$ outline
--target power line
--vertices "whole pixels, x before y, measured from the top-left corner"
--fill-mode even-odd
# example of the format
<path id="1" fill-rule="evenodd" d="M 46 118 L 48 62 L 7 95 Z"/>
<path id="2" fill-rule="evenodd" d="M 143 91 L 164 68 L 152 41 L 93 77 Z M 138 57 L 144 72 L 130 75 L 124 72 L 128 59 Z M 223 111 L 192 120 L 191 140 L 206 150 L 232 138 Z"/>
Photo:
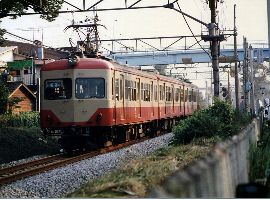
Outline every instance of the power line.
<path id="1" fill-rule="evenodd" d="M 196 41 L 204 52 L 208 55 L 210 59 L 212 59 L 209 53 L 210 52 L 208 52 L 202 47 L 200 43 L 195 36 L 191 28 L 186 19 L 185 15 L 182 13 L 181 13 L 185 21 L 185 22 L 187 25 L 189 29 Z M 180 6 L 178 2 L 177 3 L 178 7 L 181 12 L 182 12 Z"/>

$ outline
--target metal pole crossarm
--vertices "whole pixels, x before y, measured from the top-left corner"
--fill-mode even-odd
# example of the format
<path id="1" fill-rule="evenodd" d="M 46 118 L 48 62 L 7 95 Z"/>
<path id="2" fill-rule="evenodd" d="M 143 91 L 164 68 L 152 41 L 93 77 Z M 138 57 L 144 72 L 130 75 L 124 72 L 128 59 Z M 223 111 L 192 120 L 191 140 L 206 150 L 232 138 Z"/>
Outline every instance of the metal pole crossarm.
<path id="1" fill-rule="evenodd" d="M 64 0 L 63 2 L 79 10 L 81 10 L 81 9 L 70 3 Z"/>
<path id="2" fill-rule="evenodd" d="M 189 38 L 193 38 L 194 36 L 190 35 L 192 36 L 167 36 L 161 37 L 163 36 L 157 37 L 149 37 L 133 38 L 125 38 L 119 39 L 121 38 L 117 39 L 107 39 L 99 40 L 103 42 L 118 41 L 125 41 L 140 40 L 148 40 L 163 39 L 176 39 Z M 201 37 L 201 35 L 195 35 L 196 38 L 197 37 Z"/>
<path id="3" fill-rule="evenodd" d="M 203 35 L 201 36 L 202 40 L 206 41 L 204 42 L 209 41 L 213 41 L 213 40 L 217 41 L 221 42 L 219 41 L 224 41 L 225 40 L 225 36 L 222 34 L 218 35 Z"/>
<path id="4" fill-rule="evenodd" d="M 101 0 L 99 1 L 88 8 L 87 10 L 89 10 L 93 8 L 97 5 L 103 1 L 105 0 Z"/>
<path id="5" fill-rule="evenodd" d="M 130 8 L 142 1 L 143 0 L 138 0 L 138 1 L 129 6 L 128 8 Z"/>
<path id="6" fill-rule="evenodd" d="M 168 5 L 166 4 L 167 5 L 151 6 L 134 7 L 122 8 L 106 8 L 102 9 L 98 8 L 96 9 L 78 10 L 63 11 L 59 11 L 56 13 L 60 14 L 73 13 L 88 12 L 95 11 L 93 12 L 110 11 L 116 11 L 129 10 L 146 9 L 163 8 L 164 8 Z M 10 13 L 5 15 L 5 17 L 19 16 L 30 15 L 36 15 L 41 14 L 45 15 L 50 13 L 46 12 L 37 12 L 39 13 L 34 12 L 31 12 L 27 13 Z"/>
<path id="7" fill-rule="evenodd" d="M 182 14 L 195 21 L 207 27 L 208 27 L 208 24 L 190 15 L 182 11 L 175 8 L 174 7 L 174 3 L 169 3 L 171 4 L 166 4 L 168 5 L 163 7 L 168 8 L 176 11 Z"/>
<path id="8" fill-rule="evenodd" d="M 183 39 L 183 37 L 181 37 L 166 47 L 161 50 L 163 51 L 167 49 L 179 41 Z"/>

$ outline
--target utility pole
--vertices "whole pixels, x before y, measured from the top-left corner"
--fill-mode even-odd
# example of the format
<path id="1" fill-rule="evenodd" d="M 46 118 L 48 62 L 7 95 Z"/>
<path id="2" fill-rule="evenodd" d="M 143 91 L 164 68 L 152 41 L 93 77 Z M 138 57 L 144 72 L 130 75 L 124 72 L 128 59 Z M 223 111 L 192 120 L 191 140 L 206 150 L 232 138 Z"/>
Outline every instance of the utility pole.
<path id="1" fill-rule="evenodd" d="M 211 51 L 212 59 L 213 77 L 214 91 L 214 95 L 215 97 L 219 97 L 219 89 L 220 85 L 219 74 L 219 43 L 220 39 L 218 31 L 218 29 L 216 21 L 216 14 L 217 0 L 209 0 L 209 7 L 211 11 L 211 22 L 209 25 L 209 35 L 211 39 Z"/>
<path id="2" fill-rule="evenodd" d="M 269 55 L 269 66 L 270 64 L 270 0 L 267 0 L 267 7 L 268 21 L 268 48 L 269 52 L 268 57 Z"/>
<path id="3" fill-rule="evenodd" d="M 253 61 L 253 49 L 251 45 L 249 47 L 249 56 L 250 60 L 249 64 L 251 72 L 250 73 L 250 81 L 251 85 L 250 96 L 250 108 L 252 116 L 254 113 L 255 115 L 255 104 L 254 89 L 254 76 Z"/>
<path id="4" fill-rule="evenodd" d="M 244 52 L 243 69 L 243 82 L 244 98 L 244 108 L 247 112 L 248 110 L 248 90 L 247 86 L 248 82 L 248 63 L 247 65 L 248 57 L 248 45 L 247 41 L 245 37 L 243 37 L 243 44 Z"/>
<path id="5" fill-rule="evenodd" d="M 207 24 L 191 16 L 186 13 L 182 12 L 180 7 L 178 3 L 177 4 L 179 8 L 179 10 L 175 9 L 174 7 L 174 3 L 168 3 L 165 8 L 169 8 L 174 10 L 180 13 L 184 16 L 186 16 L 203 25 L 207 27 L 209 31 L 209 35 L 203 35 L 201 36 L 202 40 L 206 41 L 210 41 L 211 50 L 212 62 L 213 74 L 214 94 L 215 97 L 219 97 L 219 89 L 220 85 L 219 74 L 219 43 L 224 40 L 225 40 L 225 38 L 224 34 L 220 34 L 218 28 L 216 19 L 217 13 L 217 2 L 220 0 L 208 0 L 209 7 L 211 11 L 211 23 Z"/>
<path id="6" fill-rule="evenodd" d="M 239 110 L 239 87 L 238 70 L 238 63 L 237 46 L 237 37 L 236 20 L 236 4 L 234 4 L 234 52 L 235 68 L 235 97 L 236 109 Z"/>

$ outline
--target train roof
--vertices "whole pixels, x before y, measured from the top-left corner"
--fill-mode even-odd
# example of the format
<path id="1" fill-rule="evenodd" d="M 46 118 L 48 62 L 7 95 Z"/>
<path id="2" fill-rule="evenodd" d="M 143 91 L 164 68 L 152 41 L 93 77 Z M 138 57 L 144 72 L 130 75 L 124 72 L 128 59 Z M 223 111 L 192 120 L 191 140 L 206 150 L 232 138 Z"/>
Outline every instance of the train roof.
<path id="1" fill-rule="evenodd" d="M 63 59 L 52 62 L 45 65 L 40 69 L 43 71 L 52 71 L 57 70 L 76 69 L 111 69 L 111 67 L 108 61 L 102 59 L 92 58 L 79 58 L 76 63 L 72 64 L 67 60 L 69 59 Z M 92 62 L 89 62 L 90 61 Z"/>
<path id="2" fill-rule="evenodd" d="M 136 75 L 153 79 L 158 79 L 163 81 L 167 81 L 172 83 L 176 83 L 192 87 L 198 87 L 194 85 L 174 78 L 162 75 L 161 75 L 151 72 L 142 71 L 133 67 L 128 66 L 126 65 L 122 65 L 113 60 L 106 59 L 102 58 L 78 58 L 77 62 L 72 65 L 70 65 L 68 59 L 63 59 L 52 62 L 45 65 L 41 68 L 41 71 L 53 71 L 57 70 L 78 69 L 112 69 L 126 73 L 130 73 Z"/>

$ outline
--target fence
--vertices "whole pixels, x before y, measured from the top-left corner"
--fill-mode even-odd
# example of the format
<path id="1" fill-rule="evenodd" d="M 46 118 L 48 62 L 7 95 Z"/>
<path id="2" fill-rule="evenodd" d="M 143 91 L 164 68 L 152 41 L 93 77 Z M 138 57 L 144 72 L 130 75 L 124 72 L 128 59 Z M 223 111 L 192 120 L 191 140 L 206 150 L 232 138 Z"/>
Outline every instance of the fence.
<path id="1" fill-rule="evenodd" d="M 253 122 L 249 125 L 237 135 L 233 137 L 233 138 L 222 143 L 217 144 L 210 153 L 196 161 L 191 165 L 183 169 L 176 172 L 166 179 L 163 183 L 152 190 L 149 196 L 151 198 L 235 198 L 235 188 L 240 183 L 248 183 L 249 164 L 248 155 L 251 144 L 256 143 L 260 132 L 259 121 L 254 119 Z"/>

